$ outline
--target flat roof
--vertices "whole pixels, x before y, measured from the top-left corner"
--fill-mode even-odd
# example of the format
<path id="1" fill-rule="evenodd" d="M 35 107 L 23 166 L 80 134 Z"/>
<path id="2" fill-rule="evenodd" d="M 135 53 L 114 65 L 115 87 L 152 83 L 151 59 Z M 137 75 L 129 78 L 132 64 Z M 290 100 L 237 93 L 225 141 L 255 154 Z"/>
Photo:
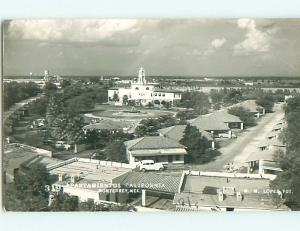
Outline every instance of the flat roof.
<path id="1" fill-rule="evenodd" d="M 240 208 L 264 210 L 289 210 L 289 208 L 284 205 L 277 207 L 272 200 L 272 195 L 267 193 L 270 188 L 270 180 L 266 179 L 238 178 L 239 177 L 233 178 L 210 176 L 186 176 L 184 183 L 182 192 L 175 194 L 173 203 L 179 206 L 192 206 L 214 208 L 218 209 L 218 207 L 223 208 L 231 207 L 236 209 Z M 222 190 L 224 187 L 233 187 L 235 192 L 241 192 L 243 198 L 240 202 L 235 195 L 231 195 L 225 194 L 223 202 L 218 199 L 218 190 Z"/>
<path id="2" fill-rule="evenodd" d="M 184 187 L 183 188 L 183 192 L 192 192 L 196 193 L 203 192 L 204 189 L 209 186 L 210 187 L 220 188 L 227 187 L 234 187 L 235 191 L 244 192 L 246 189 L 249 193 L 250 192 L 254 190 L 261 191 L 267 189 L 269 189 L 269 186 L 270 180 L 266 179 L 262 179 L 242 178 L 231 178 L 215 176 L 186 176 L 185 181 Z M 227 181 L 228 178 L 228 183 Z"/>
<path id="3" fill-rule="evenodd" d="M 105 166 L 96 163 L 79 161 L 75 161 L 66 165 L 56 168 L 50 171 L 50 174 L 57 175 L 61 174 L 65 174 L 71 176 L 81 176 L 82 180 L 82 181 L 89 182 L 110 182 L 117 177 L 118 177 L 126 173 L 131 171 L 131 169 L 121 167 Z"/>

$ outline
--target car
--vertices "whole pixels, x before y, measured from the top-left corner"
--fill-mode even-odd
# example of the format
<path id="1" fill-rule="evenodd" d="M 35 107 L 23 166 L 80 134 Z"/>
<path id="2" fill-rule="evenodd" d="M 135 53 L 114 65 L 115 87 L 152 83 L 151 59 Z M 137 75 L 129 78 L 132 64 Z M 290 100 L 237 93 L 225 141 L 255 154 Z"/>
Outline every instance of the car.
<path id="1" fill-rule="evenodd" d="M 64 141 L 56 141 L 55 146 L 55 147 L 59 149 L 70 150 L 71 146 L 72 145 L 68 144 Z"/>
<path id="2" fill-rule="evenodd" d="M 142 160 L 139 165 L 139 170 L 144 172 L 147 171 L 161 171 L 165 168 L 164 167 L 162 163 L 156 163 L 152 160 Z"/>

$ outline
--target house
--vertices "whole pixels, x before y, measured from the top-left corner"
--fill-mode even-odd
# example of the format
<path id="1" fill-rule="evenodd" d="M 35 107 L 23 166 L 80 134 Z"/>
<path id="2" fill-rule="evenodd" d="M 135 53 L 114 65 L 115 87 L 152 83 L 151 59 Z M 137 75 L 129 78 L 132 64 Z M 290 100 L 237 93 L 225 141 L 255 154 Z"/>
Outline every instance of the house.
<path id="1" fill-rule="evenodd" d="M 264 175 L 267 174 L 277 174 L 277 173 L 282 171 L 282 170 L 279 166 L 279 165 L 274 159 L 274 151 L 272 150 L 263 150 L 265 151 L 260 151 L 254 152 L 249 156 L 245 162 L 247 163 L 247 171 L 248 173 L 252 173 L 258 171 L 258 174 Z"/>
<path id="2" fill-rule="evenodd" d="M 107 161 L 102 161 L 84 158 L 72 158 L 61 163 L 50 166 L 48 168 L 50 174 L 57 177 L 57 181 L 52 184 L 49 188 L 50 193 L 49 198 L 49 204 L 51 204 L 56 193 L 65 193 L 77 198 L 79 202 L 86 202 L 90 201 L 96 203 L 109 203 L 113 204 L 126 203 L 130 192 L 123 192 L 119 184 L 120 178 L 123 178 L 128 173 L 132 171 L 132 166 L 127 164 Z"/>
<path id="3" fill-rule="evenodd" d="M 45 165 L 54 163 L 61 162 L 57 159 L 52 158 L 52 152 L 47 150 L 42 149 L 26 145 L 17 143 L 11 143 L 5 145 L 4 149 L 3 158 L 4 182 L 6 183 L 13 182 L 15 178 L 16 174 L 22 171 L 22 167 L 26 166 L 31 163 L 36 162 L 42 163 Z"/>
<path id="4" fill-rule="evenodd" d="M 240 176 L 236 176 L 233 174 L 227 174 L 208 172 L 188 171 L 184 171 L 182 177 L 181 185 L 179 186 L 179 190 L 175 195 L 173 203 L 176 207 L 175 211 L 286 211 L 291 210 L 283 204 L 284 199 L 282 197 L 281 199 L 282 193 L 278 191 L 273 192 L 270 188 L 270 180 L 265 178 L 251 177 L 246 177 L 246 175 Z M 278 195 L 278 204 L 274 203 L 273 198 L 273 194 Z"/>
<path id="5" fill-rule="evenodd" d="M 212 134 L 213 138 L 231 138 L 232 136 L 232 132 L 227 124 L 222 121 L 217 117 L 211 116 L 206 116 L 200 116 L 190 122 L 191 125 L 196 127 L 200 130 L 198 131 L 205 131 Z"/>
<path id="6" fill-rule="evenodd" d="M 140 160 L 151 159 L 157 162 L 165 164 L 171 163 L 178 164 L 184 164 L 184 157 L 187 153 L 185 149 L 185 146 L 172 139 L 166 137 L 160 136 L 147 136 L 124 142 L 126 148 L 127 158 L 130 164 L 137 164 Z"/>
<path id="7" fill-rule="evenodd" d="M 285 149 L 286 147 L 287 146 L 280 141 L 281 140 L 275 139 L 267 139 L 263 141 L 258 145 L 258 147 L 261 151 L 266 150 L 271 150 L 275 151 L 276 150 Z"/>
<path id="8" fill-rule="evenodd" d="M 163 89 L 157 88 L 157 83 L 147 82 L 145 74 L 145 70 L 141 67 L 139 71 L 137 81 L 131 81 L 130 86 L 128 87 L 115 87 L 108 90 L 108 102 L 117 105 L 121 105 L 126 104 L 129 102 L 133 102 L 138 105 L 142 105 L 144 106 L 149 104 L 153 104 L 155 106 L 161 106 L 169 102 L 170 106 L 177 102 L 181 100 L 181 91 Z"/>
<path id="9" fill-rule="evenodd" d="M 269 132 L 266 136 L 267 139 L 277 139 L 279 136 L 281 132 L 281 130 L 273 130 Z"/>
<path id="10" fill-rule="evenodd" d="M 238 107 L 242 107 L 248 110 L 252 113 L 255 118 L 259 118 L 263 115 L 265 114 L 265 109 L 262 107 L 258 105 L 257 105 L 255 100 L 247 100 L 233 105 L 228 108 Z"/>
<path id="11" fill-rule="evenodd" d="M 208 116 L 211 118 L 213 118 L 228 125 L 229 128 L 232 129 L 239 129 L 243 130 L 244 126 L 243 127 L 243 123 L 239 117 L 231 114 L 229 114 L 227 110 L 221 110 L 214 112 Z"/>
<path id="12" fill-rule="evenodd" d="M 137 200 L 134 204 L 138 210 L 142 206 L 152 210 L 148 211 L 163 210 L 169 210 L 174 211 L 175 207 L 172 202 L 176 193 L 178 192 L 181 181 L 181 175 L 173 175 L 161 174 L 150 172 L 129 172 L 124 178 L 120 178 L 119 184 L 120 184 L 122 188 L 129 190 L 133 188 L 139 189 L 136 195 L 141 197 Z"/>
<path id="13" fill-rule="evenodd" d="M 163 128 L 158 130 L 160 136 L 163 136 L 174 140 L 178 142 L 183 138 L 185 129 L 187 125 L 176 125 L 171 127 Z M 203 137 L 205 137 L 211 144 L 211 148 L 214 149 L 215 147 L 215 142 L 212 136 L 212 134 L 206 131 L 200 131 Z"/>
<path id="14" fill-rule="evenodd" d="M 132 133 L 134 132 L 135 124 L 129 121 L 121 120 L 116 120 L 104 119 L 106 120 L 102 120 L 96 123 L 90 124 L 83 127 L 84 132 L 90 131 L 94 130 L 98 131 L 105 130 L 110 131 L 113 133 L 120 131 L 124 132 L 125 133 Z"/>

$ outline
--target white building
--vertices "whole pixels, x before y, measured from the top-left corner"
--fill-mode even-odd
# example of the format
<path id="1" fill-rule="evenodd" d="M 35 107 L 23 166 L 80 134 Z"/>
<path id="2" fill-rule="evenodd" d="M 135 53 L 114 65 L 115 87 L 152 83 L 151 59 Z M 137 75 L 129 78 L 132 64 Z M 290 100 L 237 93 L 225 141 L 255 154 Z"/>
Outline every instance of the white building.
<path id="1" fill-rule="evenodd" d="M 156 83 L 147 82 L 145 75 L 145 70 L 141 67 L 139 71 L 137 81 L 131 81 L 130 87 L 126 87 L 112 88 L 108 90 L 108 102 L 113 103 L 116 105 L 122 105 L 128 102 L 133 102 L 138 105 L 142 105 L 144 106 L 150 103 L 156 106 L 162 105 L 166 103 L 170 103 L 170 106 L 174 104 L 177 101 L 181 100 L 181 92 L 174 90 L 160 89 L 156 88 Z"/>

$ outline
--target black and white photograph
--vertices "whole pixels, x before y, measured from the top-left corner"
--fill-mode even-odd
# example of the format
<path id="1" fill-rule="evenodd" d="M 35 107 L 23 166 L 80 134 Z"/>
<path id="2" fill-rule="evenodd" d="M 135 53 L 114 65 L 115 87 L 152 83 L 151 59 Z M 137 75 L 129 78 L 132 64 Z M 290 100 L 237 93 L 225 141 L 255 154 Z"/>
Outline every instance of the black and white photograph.
<path id="1" fill-rule="evenodd" d="M 292 18 L 110 18 L 63 19 L 7 19 L 2 21 L 2 203 L 4 212 L 30 211 L 35 212 L 107 212 L 111 211 L 134 212 L 208 212 L 245 211 L 249 212 L 296 211 L 300 209 L 300 19 Z"/>

